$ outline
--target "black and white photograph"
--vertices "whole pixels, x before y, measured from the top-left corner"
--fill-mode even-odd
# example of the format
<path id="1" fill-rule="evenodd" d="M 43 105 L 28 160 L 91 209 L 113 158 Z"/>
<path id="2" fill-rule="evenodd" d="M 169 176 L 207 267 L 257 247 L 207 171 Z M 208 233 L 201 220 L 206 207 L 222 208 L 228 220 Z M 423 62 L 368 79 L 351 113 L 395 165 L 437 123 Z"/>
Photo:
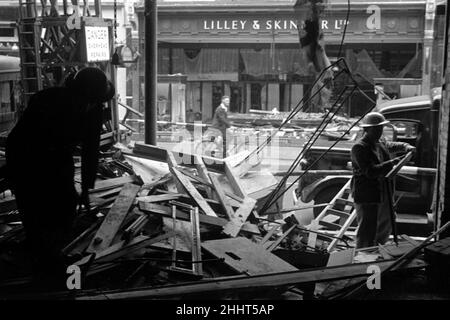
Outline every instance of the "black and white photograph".
<path id="1" fill-rule="evenodd" d="M 445 0 L 0 0 L 0 301 L 6 304 L 16 301 L 101 301 L 146 300 L 164 316 L 180 319 L 285 318 L 279 314 L 294 312 L 313 302 L 317 312 L 333 301 L 449 301 L 450 293 L 450 11 Z"/>

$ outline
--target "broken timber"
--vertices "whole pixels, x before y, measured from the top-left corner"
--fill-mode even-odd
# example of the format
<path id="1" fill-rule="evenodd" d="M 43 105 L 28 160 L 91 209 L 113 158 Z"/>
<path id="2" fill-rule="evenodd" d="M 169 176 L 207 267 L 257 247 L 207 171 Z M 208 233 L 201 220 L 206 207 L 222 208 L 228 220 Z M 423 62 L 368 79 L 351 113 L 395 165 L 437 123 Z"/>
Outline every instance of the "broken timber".
<path id="1" fill-rule="evenodd" d="M 139 202 L 139 209 L 142 211 L 161 215 L 165 217 L 172 217 L 171 209 L 165 206 L 152 203 Z M 200 223 L 213 226 L 222 227 L 226 225 L 229 221 L 223 218 L 204 215 L 199 215 Z M 247 223 L 242 226 L 241 231 L 256 235 L 260 234 L 259 230 L 257 226 L 249 223 Z M 190 221 L 190 215 L 177 209 L 176 214 L 178 219 L 186 221 Z"/>
<path id="2" fill-rule="evenodd" d="M 101 263 L 110 262 L 114 263 L 114 260 L 118 259 L 126 255 L 128 255 L 141 249 L 145 248 L 162 241 L 175 235 L 175 232 L 172 231 L 152 238 L 145 236 L 139 236 L 135 238 L 129 242 L 123 241 L 113 245 L 97 255 L 94 261 L 96 263 Z M 92 256 L 88 255 L 75 264 L 79 266 L 86 264 Z"/>
<path id="3" fill-rule="evenodd" d="M 220 184 L 216 176 L 210 173 L 209 177 L 216 192 L 220 203 L 225 212 L 229 219 L 232 219 L 234 216 L 234 212 Z"/>
<path id="4" fill-rule="evenodd" d="M 273 254 L 267 251 L 259 245 L 252 242 L 248 238 L 238 237 L 239 238 L 223 239 L 206 241 L 202 243 L 202 248 L 209 252 L 218 258 L 223 258 L 225 263 L 238 272 L 250 275 L 264 274 L 281 272 L 294 271 L 298 269 Z"/>
<path id="5" fill-rule="evenodd" d="M 165 162 L 167 161 L 167 150 L 163 148 L 158 147 L 145 144 L 140 144 L 136 143 L 132 152 L 124 150 L 121 153 L 131 156 L 144 158 L 156 161 Z M 224 164 L 223 160 L 211 157 L 203 156 L 201 157 L 203 162 L 208 169 L 223 173 L 224 173 Z M 195 166 L 195 161 L 196 155 L 189 154 L 180 152 L 174 152 L 174 155 L 177 160 L 179 159 L 178 164 L 185 166 Z"/>
<path id="6" fill-rule="evenodd" d="M 166 298 L 187 295 L 203 295 L 207 293 L 242 292 L 255 292 L 267 289 L 293 285 L 298 284 L 322 282 L 356 277 L 361 276 L 367 276 L 367 268 L 374 263 L 372 262 L 349 265 L 316 269 L 315 270 L 287 272 L 274 274 L 253 276 L 241 276 L 218 279 L 206 280 L 199 282 L 186 283 L 179 285 L 173 285 L 157 287 L 141 288 L 136 290 L 103 292 L 99 294 L 80 296 L 76 300 L 95 300 L 120 299 Z M 416 259 L 404 265 L 401 269 L 420 269 L 427 266 L 426 262 Z M 388 261 L 381 261 L 377 263 L 382 272 L 392 265 L 392 260 Z"/>
<path id="7" fill-rule="evenodd" d="M 139 186 L 132 184 L 125 185 L 115 201 L 114 204 L 104 220 L 89 246 L 86 252 L 93 253 L 98 253 L 109 247 L 131 207 L 140 188 Z"/>
<path id="8" fill-rule="evenodd" d="M 234 215 L 227 224 L 223 227 L 223 232 L 233 237 L 237 236 L 243 225 L 246 221 L 248 217 L 253 210 L 256 204 L 256 200 L 246 196 L 242 204 L 234 214 Z"/>
<path id="9" fill-rule="evenodd" d="M 187 178 L 176 169 L 172 168 L 173 174 L 174 172 L 175 177 L 179 182 L 186 190 L 187 192 L 193 199 L 206 215 L 217 217 L 215 213 L 209 205 L 202 196 Z"/>

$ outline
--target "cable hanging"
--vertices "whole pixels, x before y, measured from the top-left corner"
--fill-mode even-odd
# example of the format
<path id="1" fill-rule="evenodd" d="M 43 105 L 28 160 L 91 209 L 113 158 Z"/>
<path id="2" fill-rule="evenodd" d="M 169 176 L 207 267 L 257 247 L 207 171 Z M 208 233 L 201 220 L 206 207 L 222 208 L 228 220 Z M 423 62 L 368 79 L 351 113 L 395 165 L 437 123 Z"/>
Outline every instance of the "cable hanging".
<path id="1" fill-rule="evenodd" d="M 348 99 L 354 92 L 357 89 L 354 87 L 350 93 L 339 105 L 324 125 L 324 122 L 327 118 L 325 118 L 304 146 L 302 150 L 297 157 L 294 162 L 290 167 L 288 171 L 277 186 L 275 190 L 271 193 L 262 208 L 261 213 L 263 213 L 281 197 L 286 191 L 282 192 L 282 194 L 278 196 L 276 200 L 272 200 L 282 188 L 292 173 L 300 162 L 303 156 L 314 144 L 332 120 L 340 110 L 344 104 Z M 328 113 L 327 116 L 331 113 L 334 107 L 339 101 L 342 97 L 344 93 L 348 90 L 347 85 L 342 91 L 333 106 Z M 345 136 L 344 134 L 341 138 Z"/>
<path id="2" fill-rule="evenodd" d="M 373 102 L 373 106 L 370 108 L 359 118 L 345 131 L 343 135 L 342 135 L 326 150 L 311 164 L 308 167 L 299 177 L 295 179 L 295 181 L 286 188 L 281 194 L 277 196 L 275 200 L 272 201 L 268 207 L 269 207 L 279 199 L 294 185 L 304 176 L 308 173 L 315 164 L 319 161 L 338 143 L 349 133 L 350 133 L 353 128 L 369 113 L 371 112 L 376 105 L 376 103 L 369 97 L 357 86 L 356 89 L 372 102 Z M 258 214 L 260 214 L 264 213 L 264 211 L 262 211 Z"/>

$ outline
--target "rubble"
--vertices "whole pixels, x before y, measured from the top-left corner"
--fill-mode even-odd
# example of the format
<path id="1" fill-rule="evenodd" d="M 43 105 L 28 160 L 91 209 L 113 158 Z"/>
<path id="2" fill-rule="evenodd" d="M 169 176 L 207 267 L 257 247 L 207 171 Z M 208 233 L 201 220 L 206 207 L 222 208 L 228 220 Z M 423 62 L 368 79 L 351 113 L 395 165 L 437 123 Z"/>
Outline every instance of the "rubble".
<path id="1" fill-rule="evenodd" d="M 82 289 L 76 295 L 76 299 L 117 299 L 181 297 L 188 294 L 194 297 L 208 293 L 215 297 L 264 297 L 279 298 L 283 292 L 289 291 L 300 299 L 314 296 L 325 298 L 350 285 L 348 279 L 342 287 L 342 279 L 359 278 L 367 274 L 367 266 L 376 262 L 381 269 L 389 271 L 393 264 L 406 254 L 410 254 L 402 269 L 420 269 L 428 265 L 417 254 L 410 253 L 423 245 L 407 236 L 400 237 L 398 246 L 388 245 L 356 251 L 351 233 L 326 230 L 328 226 L 337 226 L 338 222 L 332 221 L 313 227 L 299 225 L 294 211 L 271 208 L 268 215 L 260 214 L 258 210 L 278 181 L 268 172 L 252 171 L 252 165 L 245 161 L 248 153 L 223 159 L 218 159 L 178 153 L 148 145 L 136 144 L 132 150 L 118 145 L 115 152 L 103 155 L 95 188 L 90 191 L 90 211 L 82 210 L 77 218 L 72 241 L 63 249 L 68 261 L 83 271 Z M 27 297 L 26 290 L 18 295 L 17 290 L 29 284 L 29 270 L 19 266 L 23 256 L 17 253 L 23 246 L 24 234 L 13 196 L 8 191 L 0 202 L 0 292 L 2 297 Z M 45 293 L 42 297 L 70 298 L 67 293 Z M 80 169 L 77 165 L 76 182 L 80 182 Z"/>

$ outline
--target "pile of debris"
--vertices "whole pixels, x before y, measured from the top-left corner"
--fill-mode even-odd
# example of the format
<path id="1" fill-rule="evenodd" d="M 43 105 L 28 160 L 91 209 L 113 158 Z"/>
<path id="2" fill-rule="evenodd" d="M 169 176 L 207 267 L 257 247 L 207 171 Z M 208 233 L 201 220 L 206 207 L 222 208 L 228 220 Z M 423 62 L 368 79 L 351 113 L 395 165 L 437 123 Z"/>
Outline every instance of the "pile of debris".
<path id="1" fill-rule="evenodd" d="M 100 165 L 99 178 L 94 189 L 90 191 L 91 208 L 78 216 L 72 240 L 63 250 L 68 259 L 82 270 L 82 289 L 78 294 L 78 299 L 109 299 L 182 297 L 187 294 L 204 297 L 205 292 L 216 298 L 233 297 L 279 297 L 287 292 L 299 299 L 321 294 L 323 297 L 343 286 L 329 281 L 366 276 L 367 266 L 376 261 L 382 270 L 388 269 L 396 258 L 422 245 L 406 236 L 400 244 L 359 250 L 353 248 L 352 237 L 345 233 L 351 224 L 350 219 L 340 225 L 339 216 L 327 215 L 320 224 L 316 221 L 307 226 L 300 225 L 294 211 L 282 216 L 279 204 L 274 204 L 262 218 L 257 212 L 278 182 L 268 171 L 250 171 L 252 164 L 246 153 L 223 159 L 176 153 L 157 147 L 137 143 L 133 149 L 121 148 L 104 159 Z M 3 265 L 10 265 L 17 276 L 23 269 L 17 267 L 21 260 L 11 258 L 24 239 L 23 229 L 16 210 L 13 196 L 9 195 L 0 202 L 0 268 L 3 278 L 0 287 L 11 289 L 14 285 L 27 283 L 25 278 L 20 281 L 4 278 L 8 271 Z M 423 268 L 426 264 L 414 256 L 403 264 L 402 268 Z M 336 214 L 335 208 L 325 208 Z M 66 298 L 65 294 L 58 294 L 59 298 Z M 327 285 L 315 286 L 324 281 Z M 79 182 L 79 170 L 75 180 Z M 336 231 L 336 226 L 343 227 Z"/>

